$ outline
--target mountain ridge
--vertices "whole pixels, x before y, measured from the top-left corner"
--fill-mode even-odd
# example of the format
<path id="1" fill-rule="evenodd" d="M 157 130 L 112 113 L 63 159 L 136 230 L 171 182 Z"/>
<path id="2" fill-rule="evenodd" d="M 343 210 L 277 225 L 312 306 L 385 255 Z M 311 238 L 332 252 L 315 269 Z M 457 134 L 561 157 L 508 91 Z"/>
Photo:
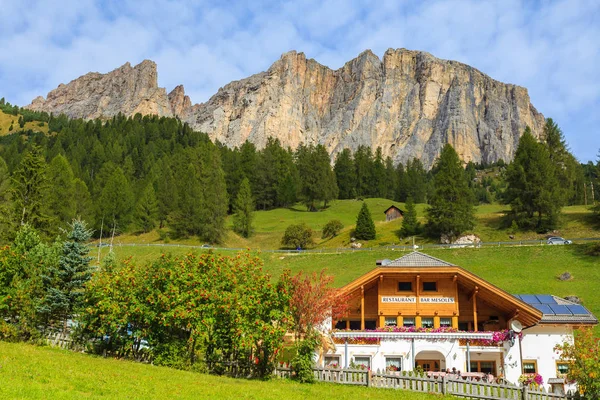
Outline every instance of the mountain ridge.
<path id="1" fill-rule="evenodd" d="M 512 159 L 522 132 L 527 125 L 538 138 L 541 134 L 545 118 L 531 104 L 527 90 L 520 86 L 503 83 L 466 64 L 439 59 L 426 52 L 403 49 L 388 49 L 381 59 L 368 49 L 335 70 L 306 57 L 304 53 L 293 51 L 285 53 L 266 70 L 223 86 L 206 103 L 192 104 L 181 84 L 168 93 L 157 85 L 157 68 L 154 62 L 146 60 L 133 67 L 128 63 L 106 74 L 89 73 L 51 91 L 45 99 L 38 97 L 27 107 L 33 110 L 60 113 L 76 118 L 109 118 L 119 113 L 130 115 L 137 113 L 179 117 L 193 128 L 207 133 L 211 138 L 232 147 L 249 140 L 261 148 L 270 136 L 279 139 L 283 145 L 295 148 L 300 144 L 323 144 L 333 157 L 344 148 L 355 150 L 360 144 L 382 149 L 383 157 L 390 156 L 396 164 L 417 157 L 429 169 L 445 143 L 451 143 L 464 161 L 487 162 Z"/>

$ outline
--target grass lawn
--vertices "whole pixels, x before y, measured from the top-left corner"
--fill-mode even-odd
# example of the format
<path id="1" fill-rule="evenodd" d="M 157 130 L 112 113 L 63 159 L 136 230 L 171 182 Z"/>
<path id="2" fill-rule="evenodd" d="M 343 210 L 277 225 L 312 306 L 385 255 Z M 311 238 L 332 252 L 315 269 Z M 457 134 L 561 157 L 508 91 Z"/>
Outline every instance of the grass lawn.
<path id="1" fill-rule="evenodd" d="M 29 345 L 0 342 L 0 399 L 71 399 L 94 398 L 123 399 L 272 399 L 276 400 L 315 399 L 393 399 L 420 400 L 451 399 L 451 397 L 392 390 L 327 384 L 302 385 L 286 380 L 254 381 L 226 378 L 194 373 L 126 361 L 108 359 L 56 349 L 46 348 Z"/>
<path id="2" fill-rule="evenodd" d="M 239 236 L 230 229 L 222 246 L 231 248 L 276 249 L 281 247 L 280 242 L 286 228 L 290 225 L 304 222 L 315 231 L 314 239 L 316 248 L 338 248 L 350 246 L 351 233 L 354 228 L 356 217 L 363 202 L 355 200 L 338 200 L 322 211 L 308 212 L 304 206 L 300 204 L 288 209 L 278 209 L 266 211 L 255 211 L 254 216 L 255 234 L 248 239 Z M 489 204 L 476 207 L 476 224 L 472 232 L 476 234 L 485 242 L 509 241 L 512 233 L 515 241 L 538 239 L 546 236 L 531 231 L 511 233 L 503 227 L 502 218 L 508 207 L 503 205 Z M 394 244 L 399 245 L 412 244 L 412 238 L 401 238 L 401 220 L 386 222 L 383 211 L 393 204 L 404 210 L 406 204 L 384 199 L 364 199 L 369 208 L 377 230 L 377 239 L 369 241 L 361 241 L 363 247 L 374 247 Z M 577 238 L 600 237 L 600 225 L 594 221 L 594 216 L 589 207 L 581 206 L 563 207 L 562 227 L 556 234 L 569 238 Z M 115 238 L 115 243 L 163 243 L 159 238 L 158 232 L 153 231 L 146 234 L 125 234 Z M 321 239 L 321 232 L 325 223 L 336 218 L 344 224 L 344 229 L 337 237 L 325 240 Z M 427 205 L 418 203 L 416 207 L 419 219 L 424 225 Z M 169 242 L 181 244 L 198 245 L 202 244 L 196 237 Z M 416 243 L 435 243 L 433 238 L 417 237 Z M 228 217 L 227 227 L 232 228 L 232 218 Z"/>

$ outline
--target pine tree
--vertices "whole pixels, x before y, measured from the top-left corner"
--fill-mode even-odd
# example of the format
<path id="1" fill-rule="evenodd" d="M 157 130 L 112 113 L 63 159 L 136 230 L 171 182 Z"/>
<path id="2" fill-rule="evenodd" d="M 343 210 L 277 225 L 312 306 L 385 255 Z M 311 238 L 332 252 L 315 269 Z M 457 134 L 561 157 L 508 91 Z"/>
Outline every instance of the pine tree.
<path id="1" fill-rule="evenodd" d="M 371 196 L 371 181 L 373 173 L 373 162 L 371 148 L 367 146 L 360 145 L 357 149 L 354 155 L 354 161 L 356 181 L 356 195 L 361 198 Z"/>
<path id="2" fill-rule="evenodd" d="M 351 199 L 356 198 L 356 173 L 354 163 L 350 149 L 345 148 L 337 155 L 334 166 L 334 170 L 339 191 L 339 199 Z"/>
<path id="3" fill-rule="evenodd" d="M 40 231 L 47 232 L 49 219 L 45 202 L 47 198 L 48 187 L 47 170 L 47 165 L 39 147 L 34 145 L 30 150 L 23 158 L 19 166 L 12 177 L 12 194 L 14 201 L 14 217 L 18 225 L 30 224 L 35 229 Z"/>
<path id="4" fill-rule="evenodd" d="M 546 146 L 536 141 L 527 127 L 519 142 L 513 162 L 509 164 L 506 173 L 507 188 L 504 196 L 505 202 L 511 206 L 510 218 L 516 220 L 520 229 L 536 229 L 541 232 L 555 228 L 558 223 L 558 218 L 562 204 L 563 196 L 559 188 L 555 166 L 552 162 Z"/>
<path id="5" fill-rule="evenodd" d="M 406 211 L 403 216 L 402 225 L 401 231 L 403 236 L 409 236 L 418 235 L 420 232 L 420 222 L 418 222 L 416 208 L 411 196 L 409 196 L 406 201 L 405 205 Z"/>
<path id="6" fill-rule="evenodd" d="M 44 310 L 50 320 L 61 321 L 66 328 L 66 322 L 82 304 L 83 288 L 86 282 L 90 280 L 92 273 L 90 262 L 93 258 L 88 255 L 90 250 L 87 242 L 91 238 L 92 232 L 84 221 L 74 219 L 70 226 L 70 230 L 63 245 L 58 265 L 50 267 L 43 279 L 47 292 L 44 303 Z"/>
<path id="7" fill-rule="evenodd" d="M 364 202 L 358 214 L 354 236 L 358 239 L 363 240 L 371 240 L 375 239 L 376 235 L 376 229 L 369 210 L 367 204 Z"/>
<path id="8" fill-rule="evenodd" d="M 3 159 L 0 156 L 0 243 L 4 243 L 8 242 L 12 228 L 11 224 L 12 208 L 11 185 L 11 181 L 8 167 Z"/>
<path id="9" fill-rule="evenodd" d="M 201 210 L 202 219 L 201 239 L 213 243 L 222 243 L 225 237 L 226 233 L 225 221 L 227 216 L 228 204 L 227 191 L 224 173 L 221 167 L 220 154 L 215 150 L 211 150 L 207 162 L 202 168 L 201 179 L 203 189 L 203 207 Z"/>
<path id="10" fill-rule="evenodd" d="M 159 228 L 162 229 L 167 221 L 171 213 L 175 210 L 178 203 L 178 186 L 173 175 L 173 172 L 170 165 L 165 161 L 160 168 L 157 179 L 157 186 L 156 195 L 157 199 Z"/>
<path id="11" fill-rule="evenodd" d="M 53 158 L 49 165 L 47 174 L 49 183 L 49 190 L 47 202 L 50 213 L 54 223 L 63 226 L 72 221 L 76 214 L 75 205 L 76 196 L 75 198 L 74 176 L 68 161 L 64 156 L 60 154 Z M 53 231 L 58 232 L 58 226 Z"/>
<path id="12" fill-rule="evenodd" d="M 100 214 L 98 220 L 103 219 L 107 225 L 113 227 L 118 231 L 124 231 L 127 227 L 131 219 L 131 213 L 134 206 L 134 200 L 132 191 L 128 181 L 121 168 L 117 167 L 113 172 L 102 190 L 100 198 Z"/>
<path id="13" fill-rule="evenodd" d="M 371 187 L 370 192 L 372 197 L 385 198 L 387 191 L 387 186 L 390 182 L 386 182 L 386 171 L 382 154 L 382 150 L 380 146 L 376 150 L 375 157 L 373 162 L 372 171 Z"/>
<path id="14" fill-rule="evenodd" d="M 73 182 L 74 202 L 75 216 L 77 219 L 88 220 L 92 217 L 93 213 L 93 205 L 90 193 L 87 186 L 83 180 L 76 178 Z"/>
<path id="15" fill-rule="evenodd" d="M 250 237 L 253 232 L 253 228 L 252 223 L 253 219 L 254 205 L 250 185 L 248 178 L 244 178 L 241 183 L 234 206 L 234 211 L 233 224 L 234 230 L 242 236 L 246 238 Z"/>
<path id="16" fill-rule="evenodd" d="M 407 199 L 407 177 L 403 163 L 399 163 L 396 167 L 396 187 L 394 200 L 401 202 L 405 202 Z"/>
<path id="17" fill-rule="evenodd" d="M 559 184 L 557 189 L 560 195 L 561 205 L 565 205 L 574 201 L 577 195 L 577 188 L 576 184 L 579 176 L 583 174 L 581 166 L 577 161 L 574 156 L 570 153 L 562 131 L 552 119 L 548 117 L 544 126 L 543 139 L 549 154 L 549 157 L 554 167 L 555 173 Z"/>
<path id="18" fill-rule="evenodd" d="M 427 200 L 427 186 L 428 184 L 427 173 L 424 168 L 422 163 L 419 159 L 415 158 L 411 161 L 408 161 L 406 167 L 406 186 L 405 191 L 407 196 L 411 196 L 416 203 L 425 203 Z"/>
<path id="19" fill-rule="evenodd" d="M 150 232 L 156 225 L 156 221 L 158 213 L 158 206 L 153 184 L 148 184 L 143 191 L 135 209 L 134 217 L 135 225 L 143 232 Z"/>
<path id="20" fill-rule="evenodd" d="M 176 174 L 181 178 L 177 181 L 178 185 L 177 191 L 178 193 L 177 201 L 173 211 L 171 227 L 173 228 L 175 236 L 180 237 L 186 237 L 190 235 L 200 235 L 202 227 L 202 211 L 204 200 L 200 178 L 197 168 L 191 162 L 180 166 L 176 167 Z"/>
<path id="21" fill-rule="evenodd" d="M 432 236 L 447 236 L 451 241 L 464 232 L 474 227 L 474 211 L 472 193 L 466 181 L 464 171 L 459 156 L 450 144 L 445 144 L 434 166 L 435 173 L 434 178 L 435 191 L 431 200 L 431 205 L 427 211 L 428 221 L 428 230 Z"/>

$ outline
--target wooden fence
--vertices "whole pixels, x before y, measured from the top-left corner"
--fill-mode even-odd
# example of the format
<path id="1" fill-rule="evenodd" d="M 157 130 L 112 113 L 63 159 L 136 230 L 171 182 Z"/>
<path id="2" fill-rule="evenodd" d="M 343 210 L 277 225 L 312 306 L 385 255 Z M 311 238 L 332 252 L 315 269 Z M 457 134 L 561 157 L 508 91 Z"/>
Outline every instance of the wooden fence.
<path id="1" fill-rule="evenodd" d="M 367 370 L 345 369 L 313 368 L 314 380 L 333 383 L 357 385 L 382 388 L 398 389 L 429 393 L 449 394 L 454 396 L 475 399 L 504 400 L 569 400 L 574 397 L 570 394 L 557 394 L 548 392 L 543 388 L 537 389 L 509 384 L 490 383 L 470 378 L 448 377 L 449 376 L 437 377 L 419 376 L 412 372 L 400 373 L 373 372 Z M 281 378 L 290 378 L 292 374 L 291 368 L 275 368 L 274 375 Z"/>

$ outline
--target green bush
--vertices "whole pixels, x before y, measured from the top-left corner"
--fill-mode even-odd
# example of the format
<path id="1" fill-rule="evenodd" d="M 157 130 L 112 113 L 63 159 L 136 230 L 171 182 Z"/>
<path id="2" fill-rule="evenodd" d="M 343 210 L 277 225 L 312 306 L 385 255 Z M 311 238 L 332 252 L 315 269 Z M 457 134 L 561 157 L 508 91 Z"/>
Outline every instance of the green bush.
<path id="1" fill-rule="evenodd" d="M 322 239 L 331 238 L 337 236 L 344 226 L 341 221 L 337 220 L 330 220 L 324 227 L 322 233 Z"/>
<path id="2" fill-rule="evenodd" d="M 311 335 L 296 343 L 296 354 L 290 364 L 291 368 L 294 373 L 293 378 L 302 383 L 314 383 L 313 366 L 313 358 L 314 350 L 317 345 L 317 341 L 316 337 Z"/>
<path id="3" fill-rule="evenodd" d="M 308 247 L 314 245 L 313 236 L 313 230 L 304 223 L 300 224 L 290 225 L 286 230 L 282 239 L 281 244 L 289 248 L 298 248 L 303 249 Z"/>

